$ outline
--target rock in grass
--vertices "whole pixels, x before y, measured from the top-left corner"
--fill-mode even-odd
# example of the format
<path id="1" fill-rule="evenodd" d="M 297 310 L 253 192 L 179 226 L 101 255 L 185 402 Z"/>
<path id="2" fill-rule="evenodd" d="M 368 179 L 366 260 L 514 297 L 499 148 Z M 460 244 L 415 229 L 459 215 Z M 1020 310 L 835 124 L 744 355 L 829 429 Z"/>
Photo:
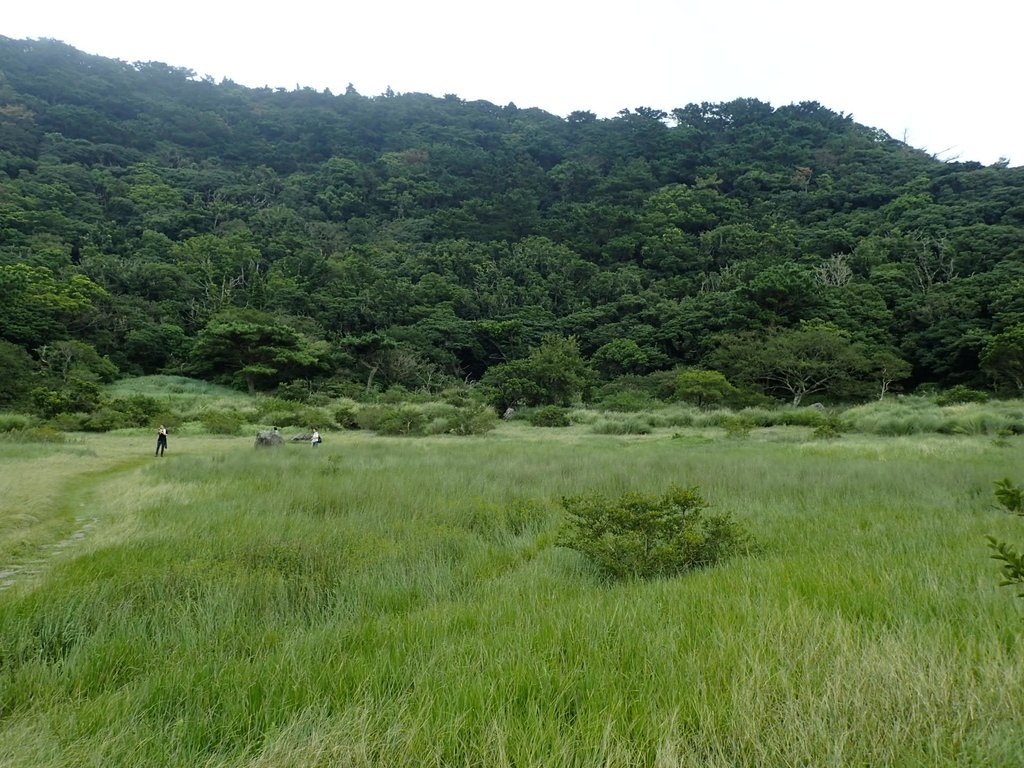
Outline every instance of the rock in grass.
<path id="1" fill-rule="evenodd" d="M 284 440 L 279 431 L 275 429 L 270 431 L 261 431 L 257 433 L 255 441 L 255 447 L 275 447 L 284 445 Z"/>

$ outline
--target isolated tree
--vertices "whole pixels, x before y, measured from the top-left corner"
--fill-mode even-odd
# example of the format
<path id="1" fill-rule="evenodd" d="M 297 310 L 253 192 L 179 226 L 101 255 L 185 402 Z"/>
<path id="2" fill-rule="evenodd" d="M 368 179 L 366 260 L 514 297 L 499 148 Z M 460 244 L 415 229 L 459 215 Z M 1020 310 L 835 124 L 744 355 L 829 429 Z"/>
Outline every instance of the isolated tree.
<path id="1" fill-rule="evenodd" d="M 912 369 L 910 364 L 890 349 L 882 349 L 869 350 L 866 357 L 870 376 L 876 389 L 879 400 L 883 400 L 894 384 L 907 378 L 911 373 Z"/>
<path id="2" fill-rule="evenodd" d="M 349 335 L 342 337 L 339 341 L 339 346 L 353 361 L 367 370 L 366 387 L 367 395 L 372 391 L 375 379 L 383 366 L 390 352 L 397 349 L 397 342 L 387 334 L 375 332 L 358 335 Z"/>
<path id="3" fill-rule="evenodd" d="M 214 317 L 199 334 L 192 352 L 191 366 L 195 372 L 231 384 L 243 384 L 252 393 L 318 370 L 327 350 L 326 343 L 313 341 L 281 322 L 280 318 L 263 313 L 250 310 L 221 313 Z"/>
<path id="4" fill-rule="evenodd" d="M 766 392 L 787 395 L 794 406 L 798 406 L 806 396 L 819 393 L 838 394 L 850 391 L 856 383 L 865 379 L 870 366 L 858 345 L 853 342 L 848 334 L 832 325 L 821 323 L 804 323 L 798 328 L 782 330 L 767 334 L 747 333 L 724 337 L 710 358 L 713 365 L 724 372 L 734 381 L 761 385 Z"/>
<path id="5" fill-rule="evenodd" d="M 491 402 L 500 410 L 520 403 L 528 406 L 547 405 L 557 405 L 568 406 L 581 397 L 593 380 L 593 373 L 580 352 L 578 340 L 574 337 L 562 337 L 552 334 L 545 337 L 539 346 L 533 349 L 526 358 L 495 366 L 488 370 L 481 382 L 490 392 Z"/>
<path id="6" fill-rule="evenodd" d="M 711 370 L 690 369 L 679 372 L 675 378 L 675 387 L 673 399 L 691 403 L 700 407 L 707 407 L 719 403 L 726 398 L 734 394 L 738 391 L 721 372 Z"/>

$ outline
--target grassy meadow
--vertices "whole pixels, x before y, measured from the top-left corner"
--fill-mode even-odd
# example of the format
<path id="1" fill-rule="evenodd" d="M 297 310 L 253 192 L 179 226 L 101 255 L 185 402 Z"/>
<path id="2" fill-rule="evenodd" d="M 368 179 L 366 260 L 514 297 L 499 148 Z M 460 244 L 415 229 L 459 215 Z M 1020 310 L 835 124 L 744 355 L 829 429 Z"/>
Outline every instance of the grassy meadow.
<path id="1" fill-rule="evenodd" d="M 302 443 L 256 451 L 252 437 L 172 431 L 167 456 L 155 460 L 151 430 L 71 435 L 63 443 L 0 441 L 0 625 L 0 767 L 149 766 L 277 768 L 335 766 L 1015 766 L 1024 765 L 1024 602 L 999 584 L 984 535 L 1022 542 L 1024 524 L 994 506 L 993 481 L 1005 477 L 1024 482 L 1024 437 L 987 434 L 853 434 L 818 440 L 809 426 L 754 427 L 737 435 L 712 424 L 650 426 L 645 434 L 603 434 L 587 423 L 556 430 L 511 421 L 484 435 L 405 438 L 327 429 L 322 448 Z M 672 484 L 699 487 L 714 511 L 729 511 L 757 540 L 757 552 L 678 579 L 606 584 L 578 554 L 555 546 L 563 494 L 660 492 Z"/>

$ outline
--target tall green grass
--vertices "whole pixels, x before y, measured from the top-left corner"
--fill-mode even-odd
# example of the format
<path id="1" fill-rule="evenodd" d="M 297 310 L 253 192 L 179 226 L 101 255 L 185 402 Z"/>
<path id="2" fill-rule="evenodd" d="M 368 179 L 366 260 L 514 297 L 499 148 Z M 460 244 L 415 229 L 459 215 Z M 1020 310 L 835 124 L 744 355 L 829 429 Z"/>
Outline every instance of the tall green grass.
<path id="1" fill-rule="evenodd" d="M 0 594 L 0 764 L 12 766 L 513 766 L 1018 765 L 1024 760 L 1024 615 L 1010 593 L 999 589 L 983 536 L 1018 537 L 1015 522 L 992 505 L 992 480 L 1019 476 L 1024 444 L 967 435 L 813 441 L 754 431 L 746 440 L 710 439 L 704 430 L 636 436 L 595 435 L 587 424 L 558 431 L 505 423 L 487 437 L 379 439 L 361 432 L 334 436 L 320 449 L 296 445 L 257 452 L 248 439 L 196 439 L 161 461 L 127 464 L 118 436 L 89 436 L 86 445 L 94 462 L 111 453 L 106 473 L 64 447 L 32 446 L 39 462 L 58 456 L 76 479 L 53 512 L 87 497 L 99 518 L 99 529 L 36 576 Z M 676 579 L 608 586 L 574 553 L 554 547 L 561 495 L 663 490 L 672 484 L 699 486 L 713 508 L 731 511 L 758 539 L 761 554 Z"/>

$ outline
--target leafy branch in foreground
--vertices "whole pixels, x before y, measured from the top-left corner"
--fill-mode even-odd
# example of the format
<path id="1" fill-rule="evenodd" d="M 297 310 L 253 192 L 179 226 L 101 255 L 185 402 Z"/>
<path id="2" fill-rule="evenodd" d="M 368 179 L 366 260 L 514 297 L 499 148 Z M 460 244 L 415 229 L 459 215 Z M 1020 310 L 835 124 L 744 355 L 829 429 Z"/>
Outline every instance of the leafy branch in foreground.
<path id="1" fill-rule="evenodd" d="M 743 528 L 726 514 L 710 515 L 704 513 L 708 505 L 696 488 L 684 489 L 674 486 L 664 495 L 658 496 L 629 492 L 615 500 L 597 494 L 565 497 L 560 501 L 568 516 L 559 537 L 558 545 L 580 552 L 593 561 L 605 576 L 616 579 L 669 576 L 693 569 L 713 565 L 747 547 L 748 537 Z"/>
<path id="2" fill-rule="evenodd" d="M 1007 586 L 1018 585 L 1021 589 L 1019 596 L 1024 598 L 1024 553 L 1019 552 L 1007 542 L 1001 542 L 991 536 L 986 536 L 989 546 L 994 552 L 992 558 L 1003 563 L 1002 572 L 1003 579 L 999 586 Z M 996 488 L 994 493 L 1001 506 L 1009 513 L 1024 517 L 1024 488 L 1014 485 L 1008 478 L 995 482 Z"/>
<path id="3" fill-rule="evenodd" d="M 994 550 L 993 559 L 1003 562 L 1001 573 L 1004 579 L 1000 582 L 1000 586 L 1011 586 L 1015 584 L 1021 587 L 1020 597 L 1024 598 L 1024 553 L 1019 552 L 1006 542 L 1000 542 L 991 536 L 987 536 L 990 548 Z"/>
<path id="4" fill-rule="evenodd" d="M 995 482 L 996 488 L 994 494 L 997 500 L 1005 511 L 1020 516 L 1024 516 L 1024 489 L 1013 484 L 1010 479 L 1006 478 Z"/>

